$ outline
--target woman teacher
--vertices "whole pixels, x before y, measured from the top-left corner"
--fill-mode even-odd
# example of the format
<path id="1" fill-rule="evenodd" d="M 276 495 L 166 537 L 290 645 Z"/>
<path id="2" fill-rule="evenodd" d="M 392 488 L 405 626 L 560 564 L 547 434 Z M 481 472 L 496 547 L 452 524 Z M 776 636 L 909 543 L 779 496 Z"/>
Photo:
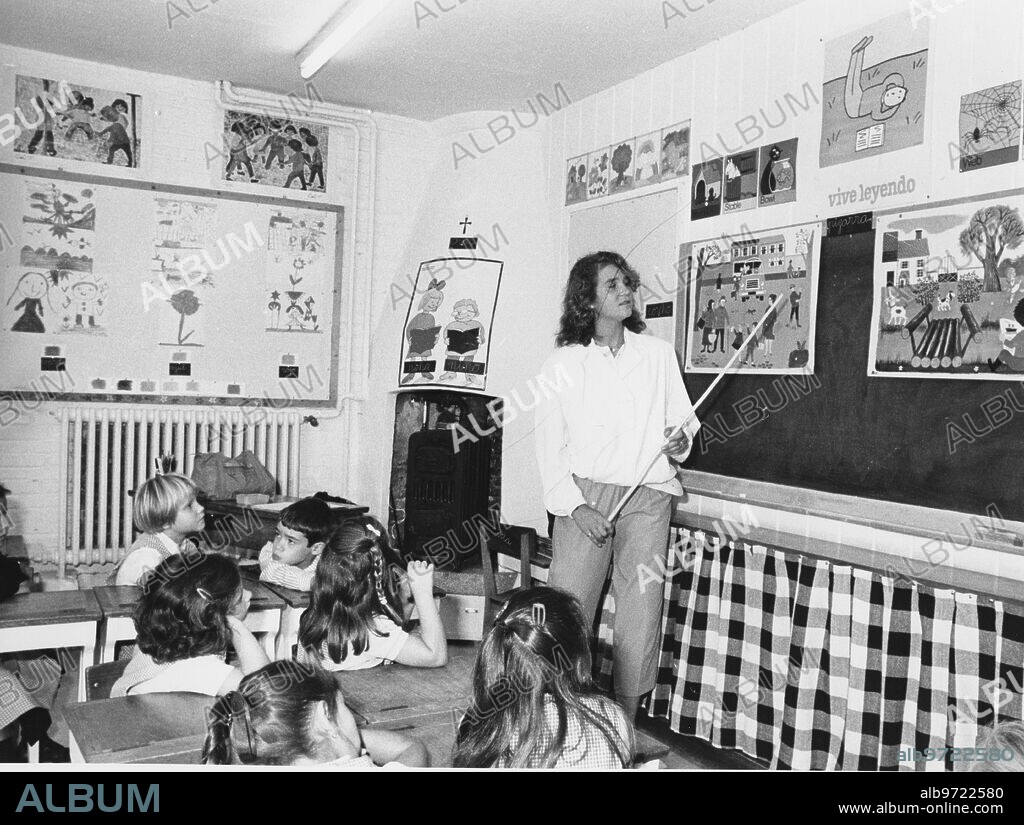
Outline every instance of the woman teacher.
<path id="1" fill-rule="evenodd" d="M 580 258 L 572 268 L 566 287 L 556 349 L 541 371 L 560 390 L 541 400 L 536 413 L 536 445 L 547 510 L 556 516 L 549 583 L 578 596 L 588 619 L 593 622 L 610 563 L 616 607 L 614 631 L 614 679 L 617 698 L 632 719 L 642 696 L 652 689 L 656 680 L 663 588 L 640 580 L 640 565 L 655 569 L 655 557 L 665 558 L 673 496 L 683 493 L 673 463 L 686 459 L 698 429 L 672 345 L 642 332 L 645 328 L 636 299 L 640 278 L 619 253 L 599 252 Z M 650 456 L 663 452 L 613 524 L 606 519 L 625 492 L 641 478 Z M 667 436 L 684 420 L 688 424 L 666 444 Z"/>

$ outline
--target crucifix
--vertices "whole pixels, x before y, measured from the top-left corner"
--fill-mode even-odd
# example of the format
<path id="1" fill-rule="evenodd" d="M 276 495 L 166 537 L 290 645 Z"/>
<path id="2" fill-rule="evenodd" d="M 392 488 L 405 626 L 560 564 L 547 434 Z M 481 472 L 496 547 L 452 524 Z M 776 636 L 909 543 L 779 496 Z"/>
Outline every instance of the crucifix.
<path id="1" fill-rule="evenodd" d="M 468 216 L 459 224 L 463 229 L 463 235 L 465 235 L 468 227 L 473 222 L 469 221 Z"/>

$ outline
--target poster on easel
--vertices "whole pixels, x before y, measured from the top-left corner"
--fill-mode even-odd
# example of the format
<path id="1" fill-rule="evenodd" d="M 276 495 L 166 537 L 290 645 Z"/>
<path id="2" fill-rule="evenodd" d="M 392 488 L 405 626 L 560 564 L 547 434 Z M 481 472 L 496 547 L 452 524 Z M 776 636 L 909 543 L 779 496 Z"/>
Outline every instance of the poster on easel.
<path id="1" fill-rule="evenodd" d="M 486 386 L 492 326 L 503 266 L 500 260 L 455 257 L 430 260 L 420 264 L 403 332 L 398 386 L 426 386 L 483 391 Z"/>

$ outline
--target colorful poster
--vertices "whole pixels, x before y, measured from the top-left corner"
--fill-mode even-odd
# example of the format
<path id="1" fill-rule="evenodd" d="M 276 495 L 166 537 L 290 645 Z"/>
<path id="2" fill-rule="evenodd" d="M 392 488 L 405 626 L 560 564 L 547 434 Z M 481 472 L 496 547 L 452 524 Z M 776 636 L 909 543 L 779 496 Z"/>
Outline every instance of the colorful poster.
<path id="1" fill-rule="evenodd" d="M 14 142 L 15 153 L 130 167 L 139 167 L 141 98 L 139 94 L 108 90 L 30 76 L 17 75 L 15 86 L 15 117 L 22 130 Z"/>
<path id="2" fill-rule="evenodd" d="M 687 372 L 716 372 L 722 369 L 738 350 L 742 350 L 735 367 L 738 372 L 769 374 L 813 372 L 819 224 L 811 223 L 681 245 L 680 257 L 689 287 L 687 324 L 677 326 L 677 348 L 684 352 Z M 780 296 L 786 296 L 781 306 L 771 313 L 754 338 L 744 343 L 759 321 Z M 684 311 L 680 295 L 680 315 Z"/>
<path id="3" fill-rule="evenodd" d="M 872 157 L 923 143 L 927 95 L 928 41 L 928 21 L 917 21 L 915 26 L 908 25 L 906 13 L 901 13 L 826 43 L 820 152 L 820 164 L 822 168 L 868 157 Z"/>
<path id="4" fill-rule="evenodd" d="M 683 177 L 688 174 L 690 166 L 690 121 L 688 120 L 662 130 L 661 147 L 661 178 Z"/>
<path id="5" fill-rule="evenodd" d="M 611 194 L 632 189 L 633 185 L 635 150 L 635 139 L 631 139 L 611 146 L 611 165 L 612 171 L 609 186 L 609 193 Z"/>
<path id="6" fill-rule="evenodd" d="M 691 220 L 696 220 L 717 216 L 721 213 L 722 197 L 723 162 L 721 158 L 716 158 L 693 166 L 693 170 L 691 182 Z"/>
<path id="7" fill-rule="evenodd" d="M 587 197 L 587 156 L 583 155 L 569 160 L 566 178 L 566 205 L 585 201 Z"/>
<path id="8" fill-rule="evenodd" d="M 608 191 L 609 163 L 609 153 L 607 148 L 590 153 L 588 159 L 588 175 L 587 196 L 589 200 L 606 195 Z"/>
<path id="9" fill-rule="evenodd" d="M 636 153 L 633 172 L 633 187 L 639 187 L 658 182 L 661 178 L 659 156 L 660 132 L 653 132 L 646 135 L 639 136 L 635 140 Z"/>
<path id="10" fill-rule="evenodd" d="M 965 95 L 961 97 L 959 121 L 960 147 L 961 152 L 959 167 L 962 172 L 1018 161 L 1020 152 L 1021 132 L 1021 81 L 1017 80 Z"/>
<path id="11" fill-rule="evenodd" d="M 874 294 L 869 369 L 870 376 L 1020 381 L 1024 371 L 1024 195 L 973 200 L 934 208 L 911 209 L 877 218 L 874 264 Z"/>
<path id="12" fill-rule="evenodd" d="M 20 253 L 20 267 L 12 273 L 12 290 L 6 304 L 5 327 L 15 332 L 70 332 L 92 334 L 105 332 L 103 320 L 109 286 L 105 275 L 94 274 L 93 257 L 96 211 L 94 190 L 89 186 L 49 180 L 27 179 L 24 184 L 25 206 L 22 221 L 23 244 Z"/>
<path id="13" fill-rule="evenodd" d="M 322 333 L 321 314 L 325 279 L 329 277 L 327 245 L 333 237 L 327 213 L 295 210 L 282 210 L 270 218 L 267 248 L 265 321 L 267 331 L 277 332 Z"/>
<path id="14" fill-rule="evenodd" d="M 759 206 L 765 206 L 796 201 L 797 189 L 797 139 L 794 138 L 762 146 L 759 151 L 759 161 L 760 171 L 758 188 L 759 194 Z"/>
<path id="15" fill-rule="evenodd" d="M 183 347 L 204 346 L 199 341 L 203 317 L 199 312 L 203 305 L 200 295 L 214 286 L 213 271 L 225 264 L 214 265 L 207 248 L 213 244 L 217 220 L 217 205 L 211 202 L 157 197 L 154 201 L 155 216 L 154 253 L 151 261 L 149 290 L 143 289 L 144 311 L 150 312 L 153 304 L 159 304 L 160 346 Z M 226 264 L 228 253 L 221 238 L 218 242 L 222 259 Z"/>
<path id="16" fill-rule="evenodd" d="M 503 265 L 500 261 L 471 258 L 447 258 L 421 262 L 403 332 L 399 382 L 400 386 L 425 385 L 485 390 L 492 325 Z"/>
<path id="17" fill-rule="evenodd" d="M 740 211 L 756 207 L 758 202 L 758 183 L 759 179 L 758 150 L 755 149 L 728 156 L 724 166 L 723 212 Z"/>
<path id="18" fill-rule="evenodd" d="M 320 124 L 264 114 L 227 110 L 225 114 L 224 130 L 225 156 L 224 179 L 248 181 L 270 186 L 326 192 L 325 177 L 328 155 L 328 127 Z"/>

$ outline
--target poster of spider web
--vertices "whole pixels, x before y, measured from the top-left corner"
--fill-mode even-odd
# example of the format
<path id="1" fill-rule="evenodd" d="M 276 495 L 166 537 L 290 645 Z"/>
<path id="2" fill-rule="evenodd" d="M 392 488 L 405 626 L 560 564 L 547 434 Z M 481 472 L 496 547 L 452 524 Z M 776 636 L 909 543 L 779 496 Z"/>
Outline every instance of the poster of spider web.
<path id="1" fill-rule="evenodd" d="M 1002 84 L 961 96 L 959 123 L 960 171 L 964 172 L 1017 161 L 1020 153 L 1022 85 L 1020 80 Z"/>

